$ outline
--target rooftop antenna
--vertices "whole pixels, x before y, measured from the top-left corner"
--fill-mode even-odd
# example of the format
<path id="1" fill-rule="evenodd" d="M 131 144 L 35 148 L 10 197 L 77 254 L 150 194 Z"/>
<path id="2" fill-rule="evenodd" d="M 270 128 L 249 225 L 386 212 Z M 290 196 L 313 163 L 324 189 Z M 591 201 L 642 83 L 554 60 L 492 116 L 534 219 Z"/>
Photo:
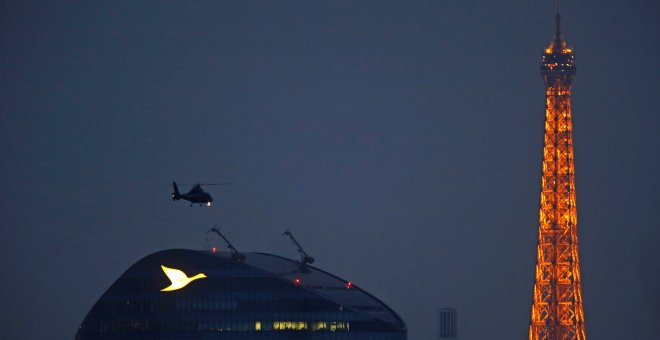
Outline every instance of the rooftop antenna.
<path id="1" fill-rule="evenodd" d="M 207 231 L 207 235 L 210 232 L 214 232 L 220 236 L 225 242 L 227 244 L 227 248 L 232 252 L 231 258 L 236 261 L 242 261 L 245 259 L 245 255 L 239 252 L 230 242 L 220 231 L 218 225 L 215 225 L 215 226 Z"/>
<path id="2" fill-rule="evenodd" d="M 314 263 L 314 258 L 309 256 L 308 255 L 303 249 L 299 243 L 296 240 L 290 231 L 290 230 L 287 229 L 284 233 L 283 235 L 288 236 L 294 245 L 296 246 L 301 258 L 300 262 L 302 266 L 306 266 L 305 265 Z"/>
<path id="3" fill-rule="evenodd" d="M 555 47 L 555 48 L 559 49 L 560 52 L 566 48 L 566 43 L 563 39 L 561 32 L 561 24 L 560 19 L 561 21 L 560 8 L 560 0 L 556 0 L 556 10 L 557 8 L 556 17 L 556 28 L 555 35 L 553 43 Z"/>
<path id="4" fill-rule="evenodd" d="M 557 8 L 556 21 L 556 36 L 559 37 L 561 36 L 560 23 L 560 2 L 561 1 L 557 0 L 556 4 Z"/>

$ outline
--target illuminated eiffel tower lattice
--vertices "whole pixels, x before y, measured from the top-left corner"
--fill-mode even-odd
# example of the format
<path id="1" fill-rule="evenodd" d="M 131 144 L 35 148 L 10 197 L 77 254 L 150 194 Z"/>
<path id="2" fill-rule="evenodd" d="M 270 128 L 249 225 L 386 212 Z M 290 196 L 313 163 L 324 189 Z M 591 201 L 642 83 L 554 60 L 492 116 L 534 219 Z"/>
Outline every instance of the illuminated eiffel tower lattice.
<path id="1" fill-rule="evenodd" d="M 546 113 L 543 158 L 543 168 L 538 237 L 537 260 L 529 336 L 529 340 L 585 340 L 584 318 L 578 250 L 577 218 L 574 173 L 574 160 L 572 130 L 571 93 L 571 83 L 575 76 L 574 53 L 566 44 L 561 34 L 560 25 L 560 14 L 556 15 L 556 30 L 554 39 L 544 51 L 542 58 L 541 71 L 546 87 Z"/>

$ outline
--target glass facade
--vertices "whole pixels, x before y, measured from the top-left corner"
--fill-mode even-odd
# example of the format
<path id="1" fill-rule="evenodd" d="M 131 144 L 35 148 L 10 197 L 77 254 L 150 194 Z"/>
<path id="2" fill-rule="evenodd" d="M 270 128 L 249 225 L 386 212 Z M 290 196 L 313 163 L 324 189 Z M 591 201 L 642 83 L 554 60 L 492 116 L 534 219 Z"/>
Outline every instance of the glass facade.
<path id="1" fill-rule="evenodd" d="M 382 302 L 353 284 L 314 267 L 302 266 L 297 262 L 271 254 L 249 253 L 242 262 L 233 260 L 229 254 L 187 250 L 166 250 L 148 256 L 134 264 L 106 291 L 89 312 L 80 327 L 75 339 L 339 339 L 405 340 L 407 332 L 403 320 Z"/>

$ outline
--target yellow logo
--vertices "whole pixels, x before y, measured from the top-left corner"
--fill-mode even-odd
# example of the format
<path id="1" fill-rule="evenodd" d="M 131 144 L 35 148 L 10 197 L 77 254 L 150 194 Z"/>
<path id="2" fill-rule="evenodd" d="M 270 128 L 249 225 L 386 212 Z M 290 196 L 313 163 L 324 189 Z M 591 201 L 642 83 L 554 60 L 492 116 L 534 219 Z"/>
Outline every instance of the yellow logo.
<path id="1" fill-rule="evenodd" d="M 186 286 L 194 280 L 208 277 L 205 274 L 201 273 L 189 278 L 187 276 L 183 271 L 177 269 L 169 268 L 165 266 L 161 265 L 162 270 L 171 281 L 171 285 L 161 290 L 162 291 L 171 291 L 180 289 Z"/>

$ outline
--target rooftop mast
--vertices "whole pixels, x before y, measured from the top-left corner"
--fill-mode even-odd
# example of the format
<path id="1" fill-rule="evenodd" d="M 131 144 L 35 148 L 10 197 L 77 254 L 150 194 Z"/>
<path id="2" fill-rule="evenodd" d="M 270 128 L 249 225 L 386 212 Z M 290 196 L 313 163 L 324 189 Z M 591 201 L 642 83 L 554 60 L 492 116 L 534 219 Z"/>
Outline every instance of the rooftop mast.
<path id="1" fill-rule="evenodd" d="M 294 245 L 296 246 L 301 258 L 300 262 L 302 266 L 306 266 L 305 265 L 314 263 L 314 258 L 309 256 L 308 255 L 303 249 L 299 243 L 296 240 L 290 231 L 291 230 L 286 230 L 283 235 L 288 236 Z"/>
<path id="2" fill-rule="evenodd" d="M 213 232 L 217 234 L 224 240 L 227 245 L 227 247 L 232 253 L 231 258 L 236 261 L 241 261 L 245 259 L 245 255 L 239 252 L 230 242 L 220 231 L 217 224 L 214 227 L 207 231 L 207 235 L 209 232 Z"/>

